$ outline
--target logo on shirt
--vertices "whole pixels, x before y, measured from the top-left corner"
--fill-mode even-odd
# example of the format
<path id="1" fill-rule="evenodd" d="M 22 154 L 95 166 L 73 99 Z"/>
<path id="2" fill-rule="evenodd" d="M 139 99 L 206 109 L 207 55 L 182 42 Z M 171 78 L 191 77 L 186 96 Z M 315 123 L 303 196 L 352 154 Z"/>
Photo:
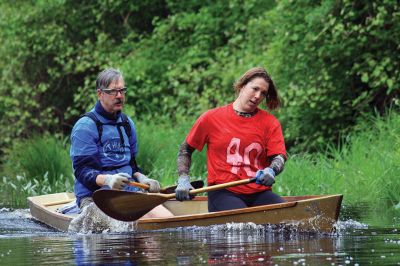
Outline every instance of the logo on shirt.
<path id="1" fill-rule="evenodd" d="M 106 157 L 112 160 L 121 160 L 125 158 L 125 150 L 123 146 L 122 147 L 121 142 L 119 138 L 117 138 L 115 139 L 107 140 L 104 145 L 103 148 L 103 152 L 105 156 Z"/>
<path id="2" fill-rule="evenodd" d="M 227 148 L 226 153 L 227 153 L 226 158 L 226 162 L 231 165 L 232 165 L 231 169 L 231 173 L 236 174 L 242 166 L 248 176 L 255 176 L 256 172 L 251 170 L 250 165 L 254 165 L 256 169 L 260 169 L 259 162 L 259 158 L 262 152 L 262 146 L 256 142 L 249 145 L 244 148 L 243 154 L 240 154 L 240 150 L 241 140 L 238 138 L 232 138 Z M 254 151 L 256 154 L 252 163 L 251 160 L 250 153 Z"/>

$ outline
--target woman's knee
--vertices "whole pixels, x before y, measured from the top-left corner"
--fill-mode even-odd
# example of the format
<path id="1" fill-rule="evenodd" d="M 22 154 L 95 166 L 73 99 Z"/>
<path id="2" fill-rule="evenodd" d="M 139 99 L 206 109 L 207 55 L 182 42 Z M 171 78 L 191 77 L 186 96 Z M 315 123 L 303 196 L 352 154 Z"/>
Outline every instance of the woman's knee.
<path id="1" fill-rule="evenodd" d="M 229 191 L 225 190 L 220 190 L 218 191 L 213 191 L 208 193 L 208 208 L 209 212 L 212 212 L 237 209 L 248 207 L 247 206 L 244 201 L 237 196 L 233 193 Z"/>

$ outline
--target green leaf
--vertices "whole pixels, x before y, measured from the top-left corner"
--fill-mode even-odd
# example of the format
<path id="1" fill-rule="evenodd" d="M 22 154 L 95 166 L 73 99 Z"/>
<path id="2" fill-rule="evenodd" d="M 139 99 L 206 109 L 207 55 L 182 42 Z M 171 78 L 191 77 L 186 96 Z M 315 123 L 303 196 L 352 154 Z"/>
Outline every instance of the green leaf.
<path id="1" fill-rule="evenodd" d="M 365 83 L 368 83 L 369 79 L 368 73 L 363 73 L 361 77 L 361 81 Z"/>

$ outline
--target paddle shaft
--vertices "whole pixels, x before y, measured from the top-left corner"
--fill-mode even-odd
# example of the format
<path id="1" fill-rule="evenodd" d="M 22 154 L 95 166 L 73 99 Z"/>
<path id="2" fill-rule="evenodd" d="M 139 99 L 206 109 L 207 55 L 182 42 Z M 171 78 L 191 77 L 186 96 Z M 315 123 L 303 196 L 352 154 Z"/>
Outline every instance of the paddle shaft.
<path id="1" fill-rule="evenodd" d="M 137 187 L 147 190 L 151 187 L 149 185 L 136 182 L 129 182 L 128 184 L 129 186 L 133 186 Z"/>
<path id="2" fill-rule="evenodd" d="M 160 193 L 167 194 L 172 193 L 175 191 L 176 187 L 176 185 L 172 185 L 174 186 L 168 186 L 160 189 Z M 136 182 L 129 182 L 128 185 L 138 187 L 147 190 L 149 189 L 149 185 Z M 196 181 L 192 181 L 191 184 L 194 188 L 202 188 L 204 184 L 205 183 L 201 180 L 194 180 Z"/>
<path id="3" fill-rule="evenodd" d="M 218 190 L 223 189 L 230 187 L 251 183 L 256 181 L 256 179 L 254 176 L 253 178 L 240 180 L 236 181 L 229 182 L 227 183 L 214 185 L 201 188 L 197 189 L 193 189 L 189 191 L 190 196 L 191 195 L 195 195 L 200 193 Z M 171 199 L 176 197 L 176 194 L 174 193 L 170 193 L 172 194 L 164 194 L 163 197 L 167 199 Z"/>

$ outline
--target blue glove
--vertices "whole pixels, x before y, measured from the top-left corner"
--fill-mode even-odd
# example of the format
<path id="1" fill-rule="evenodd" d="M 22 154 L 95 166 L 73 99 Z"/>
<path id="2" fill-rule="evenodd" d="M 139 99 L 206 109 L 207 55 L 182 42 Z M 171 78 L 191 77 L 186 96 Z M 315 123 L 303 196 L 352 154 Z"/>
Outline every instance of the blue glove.
<path id="1" fill-rule="evenodd" d="M 179 177 L 178 180 L 177 188 L 175 189 L 176 199 L 180 201 L 189 200 L 193 199 L 194 197 L 194 196 L 189 194 L 190 189 L 194 189 L 190 182 L 190 180 L 189 176 L 185 175 L 183 175 Z"/>
<path id="2" fill-rule="evenodd" d="M 258 170 L 256 174 L 256 184 L 260 184 L 266 186 L 272 186 L 275 182 L 275 173 L 272 168 L 266 167 L 268 168 L 266 168 L 262 170 Z"/>

